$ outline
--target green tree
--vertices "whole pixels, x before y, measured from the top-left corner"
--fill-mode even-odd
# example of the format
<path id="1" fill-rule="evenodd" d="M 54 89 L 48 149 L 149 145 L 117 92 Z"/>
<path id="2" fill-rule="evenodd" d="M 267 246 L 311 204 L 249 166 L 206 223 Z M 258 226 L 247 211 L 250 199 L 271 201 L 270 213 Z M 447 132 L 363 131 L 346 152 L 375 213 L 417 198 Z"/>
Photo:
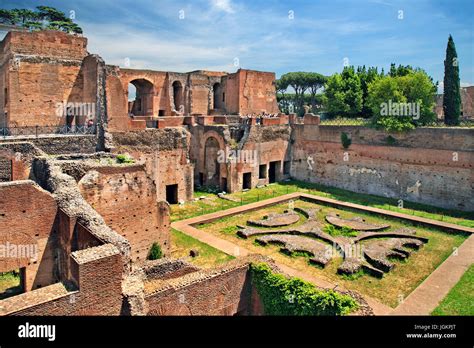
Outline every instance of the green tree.
<path id="1" fill-rule="evenodd" d="M 363 94 L 360 79 L 353 66 L 344 68 L 341 74 L 337 73 L 328 78 L 325 88 L 325 106 L 329 116 L 355 117 L 359 115 L 362 109 L 362 104 Z"/>
<path id="2" fill-rule="evenodd" d="M 391 65 L 390 70 L 388 75 L 392 77 L 400 77 L 405 76 L 413 72 L 414 70 L 412 66 L 408 65 L 405 66 L 401 65 L 400 64 L 397 68 L 395 63 L 391 63 Z"/>
<path id="3" fill-rule="evenodd" d="M 450 34 L 448 41 L 446 52 L 446 58 L 444 62 L 445 71 L 444 74 L 444 86 L 443 107 L 445 124 L 450 125 L 458 125 L 461 112 L 460 77 L 459 79 L 459 67 L 456 49 L 452 36 Z"/>
<path id="4" fill-rule="evenodd" d="M 391 131 L 404 131 L 413 129 L 418 125 L 426 124 L 434 120 L 435 116 L 433 110 L 436 88 L 431 79 L 423 70 L 418 69 L 411 71 L 408 75 L 392 77 L 390 74 L 386 76 L 378 78 L 368 85 L 368 105 L 371 109 L 373 114 L 373 122 L 376 127 Z"/>
<path id="5" fill-rule="evenodd" d="M 26 9 L 13 9 L 11 11 L 17 20 L 18 24 L 24 27 L 26 23 L 30 22 L 34 22 L 38 20 L 39 18 L 37 13 L 33 11 Z"/>
<path id="6" fill-rule="evenodd" d="M 343 91 L 343 83 L 341 74 L 336 73 L 328 78 L 327 82 L 325 86 L 325 92 L 324 97 L 325 108 L 329 115 L 332 117 L 339 115 L 343 115 L 347 113 L 350 107 L 345 103 L 345 95 Z"/>
<path id="7" fill-rule="evenodd" d="M 311 72 L 306 74 L 306 83 L 308 87 L 310 94 L 310 101 L 313 112 L 315 110 L 318 103 L 317 92 L 323 87 L 327 80 L 327 78 L 321 74 L 313 72 Z"/>
<path id="8" fill-rule="evenodd" d="M 309 87 L 308 77 L 308 73 L 304 72 L 290 72 L 285 74 L 281 76 L 282 83 L 286 84 L 291 87 L 295 93 L 295 97 L 293 101 L 293 105 L 295 106 L 295 112 L 301 115 L 303 111 L 304 95 L 306 91 Z"/>
<path id="9" fill-rule="evenodd" d="M 365 118 L 370 118 L 372 115 L 372 111 L 368 104 L 368 85 L 376 79 L 382 75 L 378 73 L 377 67 L 370 67 L 366 69 L 365 65 L 357 68 L 357 74 L 360 80 L 362 92 L 362 105 L 361 116 Z"/>
<path id="10" fill-rule="evenodd" d="M 279 105 L 279 109 L 283 112 L 287 113 L 289 112 L 288 108 L 289 104 L 288 96 L 286 93 L 286 91 L 288 87 L 288 83 L 286 79 L 281 78 L 276 80 L 276 84 L 277 100 Z"/>
<path id="11" fill-rule="evenodd" d="M 12 25 L 14 25 L 18 22 L 18 18 L 16 13 L 11 10 L 0 9 L 0 23 Z"/>
<path id="12" fill-rule="evenodd" d="M 61 11 L 51 7 L 45 6 L 38 6 L 35 11 L 27 9 L 14 9 L 10 10 L 0 9 L 0 23 L 6 23 L 4 24 L 14 25 L 32 30 L 40 30 L 44 28 L 51 30 L 59 30 L 69 33 L 82 34 L 82 29 Z"/>
<path id="13" fill-rule="evenodd" d="M 408 102 L 416 103 L 419 105 L 420 111 L 419 118 L 414 119 L 414 125 L 424 125 L 434 121 L 436 119 L 436 115 L 434 111 L 435 101 L 435 96 L 437 91 L 437 87 L 433 82 L 432 78 L 424 71 L 420 69 L 416 69 L 407 75 L 398 78 L 400 87 L 403 94 Z"/>
<path id="14" fill-rule="evenodd" d="M 68 18 L 67 18 L 65 14 L 61 11 L 52 7 L 44 6 L 37 6 L 37 8 L 38 14 L 41 19 L 43 19 L 47 20 L 51 22 L 65 22 L 72 21 Z"/>

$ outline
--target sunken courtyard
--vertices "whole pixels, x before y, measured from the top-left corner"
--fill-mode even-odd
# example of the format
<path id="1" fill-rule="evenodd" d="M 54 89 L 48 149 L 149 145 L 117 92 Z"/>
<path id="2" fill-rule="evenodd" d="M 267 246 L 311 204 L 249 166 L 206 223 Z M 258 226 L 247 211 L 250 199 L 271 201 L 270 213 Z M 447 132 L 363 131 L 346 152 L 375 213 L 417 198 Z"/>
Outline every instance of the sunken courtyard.
<path id="1" fill-rule="evenodd" d="M 274 73 L 242 69 L 232 73 L 202 70 L 184 73 L 124 68 L 108 64 L 97 54 L 88 52 L 88 38 L 57 31 L 10 31 L 0 43 L 0 274 L 5 275 L 0 291 L 0 315 L 95 315 L 120 316 L 232 315 L 268 315 L 280 313 L 268 299 L 269 283 L 279 292 L 280 309 L 297 312 L 298 299 L 280 284 L 303 287 L 314 303 L 309 315 L 353 315 L 430 314 L 454 284 L 442 283 L 436 292 L 433 287 L 450 272 L 463 272 L 474 260 L 473 218 L 474 204 L 474 128 L 452 127 L 421 127 L 405 133 L 388 133 L 363 125 L 325 125 L 320 116 L 309 112 L 301 116 L 279 111 Z M 350 135 L 351 146 L 341 146 L 341 133 Z M 416 306 L 427 298 L 426 293 L 432 293 L 425 306 Z"/>

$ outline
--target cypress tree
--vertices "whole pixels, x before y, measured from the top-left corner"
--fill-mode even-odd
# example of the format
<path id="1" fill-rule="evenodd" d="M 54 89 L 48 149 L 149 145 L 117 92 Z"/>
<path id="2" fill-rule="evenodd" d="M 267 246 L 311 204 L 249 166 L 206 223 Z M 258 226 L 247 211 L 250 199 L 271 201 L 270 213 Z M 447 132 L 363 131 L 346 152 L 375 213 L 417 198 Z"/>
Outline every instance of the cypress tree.
<path id="1" fill-rule="evenodd" d="M 446 51 L 446 58 L 444 62 L 445 69 L 444 80 L 444 86 L 443 107 L 445 124 L 450 125 L 459 125 L 459 121 L 461 110 L 460 82 L 459 75 L 459 65 L 455 45 L 452 37 L 450 34 Z"/>

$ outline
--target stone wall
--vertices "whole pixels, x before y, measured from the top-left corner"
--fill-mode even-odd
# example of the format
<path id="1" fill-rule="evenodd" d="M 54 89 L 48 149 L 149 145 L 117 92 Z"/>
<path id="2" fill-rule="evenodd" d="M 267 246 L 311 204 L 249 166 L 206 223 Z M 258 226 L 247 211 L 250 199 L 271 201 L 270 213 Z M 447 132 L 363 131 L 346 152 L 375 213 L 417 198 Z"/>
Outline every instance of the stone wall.
<path id="1" fill-rule="evenodd" d="M 292 137 L 293 141 L 291 175 L 295 179 L 337 187 L 352 191 L 422 203 L 446 208 L 470 211 L 474 210 L 473 174 L 474 156 L 474 129 L 452 129 L 422 128 L 403 134 L 389 134 L 364 127 L 312 126 L 295 125 Z M 347 151 L 342 148 L 340 137 L 341 132 L 347 133 L 352 139 L 352 144 Z"/>
<path id="2" fill-rule="evenodd" d="M 69 154 L 78 153 L 93 153 L 96 151 L 97 141 L 97 137 L 94 135 L 68 135 L 66 136 L 58 136 L 54 137 L 48 136 L 27 139 L 27 141 L 31 143 L 49 155 Z"/>

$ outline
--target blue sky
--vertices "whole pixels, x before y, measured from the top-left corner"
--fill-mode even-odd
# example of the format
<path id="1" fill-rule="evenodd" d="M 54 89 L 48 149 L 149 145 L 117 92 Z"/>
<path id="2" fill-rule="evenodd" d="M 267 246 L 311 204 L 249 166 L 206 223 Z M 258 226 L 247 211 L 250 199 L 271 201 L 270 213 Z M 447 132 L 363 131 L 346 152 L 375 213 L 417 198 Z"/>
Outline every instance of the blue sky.
<path id="1" fill-rule="evenodd" d="M 101 55 L 107 63 L 124 66 L 129 62 L 131 68 L 177 71 L 188 71 L 203 69 L 234 72 L 238 67 L 276 72 L 278 76 L 289 71 L 314 71 L 327 75 L 341 71 L 345 57 L 353 65 L 379 66 L 387 70 L 391 62 L 422 67 L 437 81 L 443 82 L 443 63 L 448 35 L 453 34 L 459 58 L 462 85 L 474 85 L 474 0 L 319 0 L 303 1 L 191 0 L 146 0 L 20 1 L 2 0 L 1 8 L 33 8 L 39 5 L 47 5 L 59 8 L 68 14 L 74 10 L 75 19 L 89 39 L 89 52 Z"/>

